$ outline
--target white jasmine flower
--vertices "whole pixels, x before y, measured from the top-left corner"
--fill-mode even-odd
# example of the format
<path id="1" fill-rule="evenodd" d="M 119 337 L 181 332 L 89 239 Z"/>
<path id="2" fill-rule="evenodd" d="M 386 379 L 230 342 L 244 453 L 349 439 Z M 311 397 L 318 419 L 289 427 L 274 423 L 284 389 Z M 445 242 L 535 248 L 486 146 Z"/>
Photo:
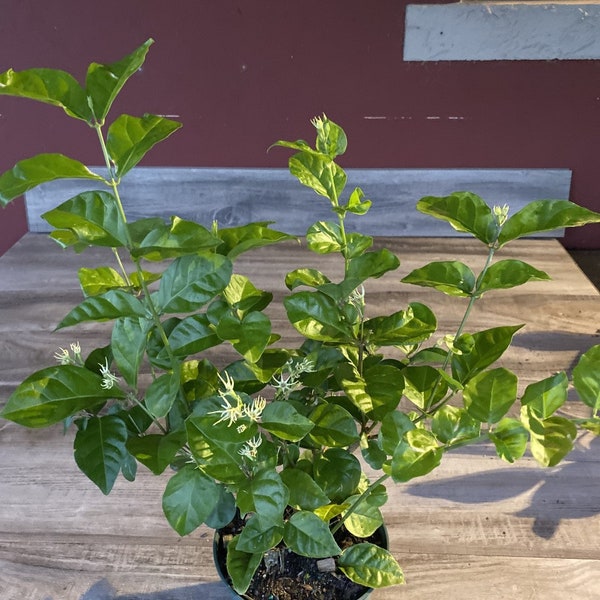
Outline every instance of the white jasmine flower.
<path id="1" fill-rule="evenodd" d="M 304 373 L 315 372 L 315 365 L 313 361 L 309 358 L 305 357 L 297 366 L 295 371 L 298 375 Z"/>
<path id="2" fill-rule="evenodd" d="M 256 436 L 248 441 L 238 452 L 241 455 L 251 460 L 256 460 L 257 455 L 259 446 L 262 444 L 262 439 L 260 436 Z"/>
<path id="3" fill-rule="evenodd" d="M 227 420 L 229 421 L 227 425 L 229 427 L 244 415 L 244 407 L 241 399 L 237 396 L 235 396 L 237 402 L 232 405 L 226 395 L 221 395 L 223 402 L 219 410 L 209 412 L 208 414 L 219 414 L 220 418 L 215 423 L 215 425 L 224 421 Z"/>
<path id="4" fill-rule="evenodd" d="M 225 389 L 224 392 L 220 392 L 220 395 L 225 394 L 234 393 L 234 385 L 235 383 L 233 379 L 226 371 L 223 375 L 219 374 L 218 373 L 218 377 Z"/>
<path id="5" fill-rule="evenodd" d="M 253 400 L 250 406 L 244 404 L 243 410 L 246 416 L 253 421 L 258 422 L 266 405 L 266 401 L 263 397 L 259 397 Z"/>
<path id="6" fill-rule="evenodd" d="M 66 365 L 71 364 L 71 358 L 68 350 L 65 349 L 61 347 L 58 351 L 54 353 L 54 358 L 62 365 Z"/>
<path id="7" fill-rule="evenodd" d="M 73 352 L 75 359 L 79 359 L 81 355 L 81 348 L 79 342 L 75 342 L 70 344 L 71 351 Z"/>
<path id="8" fill-rule="evenodd" d="M 108 359 L 105 359 L 105 364 L 98 363 L 101 372 L 102 378 L 102 382 L 101 387 L 106 390 L 111 389 L 118 382 L 118 378 L 110 371 L 108 364 Z"/>
<path id="9" fill-rule="evenodd" d="M 353 304 L 358 307 L 364 307 L 365 301 L 365 289 L 363 285 L 362 285 L 354 289 L 348 298 L 349 302 Z"/>
<path id="10" fill-rule="evenodd" d="M 509 207 L 506 203 L 501 207 L 497 205 L 493 207 L 493 214 L 499 226 L 503 226 L 507 219 L 508 219 Z"/>
<path id="11" fill-rule="evenodd" d="M 294 366 L 291 358 L 283 368 L 279 376 L 272 376 L 271 384 L 276 390 L 278 397 L 282 397 L 287 400 L 291 393 L 300 388 L 302 385 L 299 380 L 301 374 L 315 371 L 315 366 L 313 361 L 309 358 L 305 358 Z"/>
<path id="12" fill-rule="evenodd" d="M 225 389 L 218 392 L 220 397 L 223 402 L 219 410 L 209 412 L 208 414 L 219 414 L 220 418 L 215 424 L 228 420 L 228 427 L 235 423 L 239 418 L 244 416 L 244 405 L 242 399 L 234 390 L 234 380 L 228 373 L 224 373 L 222 377 L 220 373 L 218 376 Z"/>

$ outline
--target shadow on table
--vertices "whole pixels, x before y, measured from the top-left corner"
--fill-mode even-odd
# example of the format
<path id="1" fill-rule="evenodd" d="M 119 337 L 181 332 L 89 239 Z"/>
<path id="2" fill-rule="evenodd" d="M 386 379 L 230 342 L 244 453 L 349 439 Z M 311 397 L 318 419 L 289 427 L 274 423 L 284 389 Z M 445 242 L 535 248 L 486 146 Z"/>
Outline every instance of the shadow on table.
<path id="1" fill-rule="evenodd" d="M 467 504 L 493 503 L 515 497 L 536 488 L 527 507 L 514 515 L 534 519 L 532 530 L 537 536 L 547 539 L 552 538 L 556 532 L 561 520 L 588 518 L 600 514 L 600 461 L 592 459 L 591 455 L 597 457 L 600 446 L 600 439 L 596 438 L 587 450 L 576 450 L 571 453 L 564 463 L 551 469 L 522 467 L 496 469 L 476 474 L 431 481 L 416 482 L 406 486 L 405 491 L 411 495 L 424 498 L 441 499 Z M 585 484 L 585 489 L 578 487 L 580 482 Z M 588 460 L 584 459 L 586 454 L 591 456 Z"/>
<path id="2" fill-rule="evenodd" d="M 105 578 L 96 583 L 85 593 L 81 596 L 80 600 L 232 600 L 231 594 L 227 587 L 219 582 L 204 583 L 196 585 L 149 593 L 134 594 L 125 594 L 119 595 Z"/>

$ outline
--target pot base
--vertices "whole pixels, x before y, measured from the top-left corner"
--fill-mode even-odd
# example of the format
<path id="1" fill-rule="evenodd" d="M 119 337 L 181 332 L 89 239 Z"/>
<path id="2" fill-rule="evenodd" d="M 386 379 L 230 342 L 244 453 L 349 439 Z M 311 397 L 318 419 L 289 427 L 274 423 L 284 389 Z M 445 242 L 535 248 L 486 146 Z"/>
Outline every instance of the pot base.
<path id="1" fill-rule="evenodd" d="M 236 599 L 245 598 L 256 600 L 365 600 L 373 589 L 354 583 L 338 570 L 332 572 L 320 571 L 317 566 L 318 559 L 310 558 L 298 555 L 285 548 L 271 553 L 267 560 L 263 559 L 256 572 L 245 596 L 240 596 L 231 589 L 232 597 Z M 336 541 L 343 548 L 361 541 L 369 541 L 387 549 L 388 543 L 386 529 L 382 527 L 367 540 L 359 540 L 350 534 L 343 528 L 336 534 Z M 226 567 L 226 550 L 220 534 L 218 531 L 215 537 L 214 557 L 217 569 L 223 580 L 230 586 L 230 582 Z"/>

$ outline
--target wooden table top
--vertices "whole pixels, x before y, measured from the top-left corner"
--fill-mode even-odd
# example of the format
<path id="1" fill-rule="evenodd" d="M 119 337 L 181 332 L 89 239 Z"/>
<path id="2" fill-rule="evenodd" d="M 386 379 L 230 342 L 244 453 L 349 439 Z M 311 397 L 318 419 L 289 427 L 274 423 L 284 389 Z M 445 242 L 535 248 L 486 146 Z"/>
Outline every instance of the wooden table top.
<path id="1" fill-rule="evenodd" d="M 444 597 L 449 599 L 584 600 L 600 599 L 600 441 L 585 433 L 577 441 L 575 450 L 559 467 L 541 470 L 528 455 L 512 467 L 499 460 L 489 444 L 464 448 L 446 456 L 441 467 L 427 477 L 387 489 L 391 499 L 385 508 L 391 548 L 405 571 L 408 585 L 373 592 L 373 600 L 421 600 Z M 78 470 L 72 458 L 72 433 L 63 434 L 61 426 L 34 432 L 0 421 L 0 599 L 5 600 L 224 600 L 229 598 L 226 587 L 219 582 L 212 560 L 212 532 L 202 528 L 183 539 L 173 532 L 162 515 L 161 500 L 164 480 L 140 468 L 135 483 L 119 480 L 110 496 L 105 497 Z M 518 289 L 487 294 L 473 312 L 469 330 L 527 322 L 502 364 L 518 374 L 521 386 L 572 366 L 582 352 L 600 341 L 600 295 L 556 240 L 527 240 L 512 244 L 503 253 L 503 258 L 518 257 L 551 274 L 554 282 L 532 282 Z M 55 350 L 77 339 L 85 352 L 105 328 L 99 324 L 53 333 L 54 326 L 80 298 L 76 272 L 81 263 L 98 265 L 100 251 L 94 249 L 79 256 L 61 250 L 44 235 L 28 234 L 0 260 L 0 407 L 17 384 L 32 371 L 51 364 Z M 459 238 L 400 238 L 379 240 L 400 256 L 401 268 L 368 286 L 366 299 L 374 315 L 417 299 L 435 309 L 444 333 L 456 328 L 462 303 L 431 290 L 398 283 L 401 276 L 431 260 L 455 258 L 475 266 L 483 264 L 479 243 Z M 293 243 L 248 253 L 240 264 L 258 287 L 282 293 L 285 272 L 308 259 L 327 273 L 335 270 L 330 257 L 308 256 Z M 283 331 L 285 341 L 294 341 L 294 332 L 285 324 L 283 311 L 273 310 L 274 330 Z"/>

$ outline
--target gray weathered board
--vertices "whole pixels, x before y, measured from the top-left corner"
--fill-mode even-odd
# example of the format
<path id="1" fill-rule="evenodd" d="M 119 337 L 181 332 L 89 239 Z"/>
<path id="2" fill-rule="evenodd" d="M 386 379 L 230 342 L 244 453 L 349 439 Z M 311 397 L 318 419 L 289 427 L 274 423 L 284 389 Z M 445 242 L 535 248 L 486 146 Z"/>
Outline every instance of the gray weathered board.
<path id="1" fill-rule="evenodd" d="M 130 219 L 152 216 L 168 218 L 173 215 L 197 221 L 209 227 L 214 220 L 224 227 L 240 225 L 252 221 L 275 221 L 275 228 L 300 236 L 317 220 L 331 219 L 328 202 L 300 184 L 286 169 L 272 169 L 139 167 L 133 170 L 122 180 L 121 191 L 125 209 Z M 349 217 L 350 226 L 365 234 L 383 236 L 450 236 L 458 234 L 448 224 L 415 211 L 415 204 L 423 196 L 444 196 L 456 191 L 470 191 L 479 195 L 490 205 L 509 204 L 512 214 L 529 201 L 541 199 L 568 199 L 572 172 L 567 169 L 348 169 L 348 191 L 358 185 L 373 202 L 371 210 L 362 217 Z M 46 233 L 50 226 L 40 217 L 44 212 L 83 191 L 102 188 L 102 184 L 85 180 L 60 180 L 39 186 L 26 194 L 29 231 Z M 559 236 L 563 233 L 559 229 L 549 235 Z M 101 174 L 103 169 L 91 167 Z"/>
<path id="2" fill-rule="evenodd" d="M 454 2 L 447 4 L 415 4 L 407 6 L 404 57 L 405 61 L 486 60 L 587 60 L 600 58 L 600 6 L 592 2 L 582 3 L 568 1 L 554 4 L 543 2 Z"/>

